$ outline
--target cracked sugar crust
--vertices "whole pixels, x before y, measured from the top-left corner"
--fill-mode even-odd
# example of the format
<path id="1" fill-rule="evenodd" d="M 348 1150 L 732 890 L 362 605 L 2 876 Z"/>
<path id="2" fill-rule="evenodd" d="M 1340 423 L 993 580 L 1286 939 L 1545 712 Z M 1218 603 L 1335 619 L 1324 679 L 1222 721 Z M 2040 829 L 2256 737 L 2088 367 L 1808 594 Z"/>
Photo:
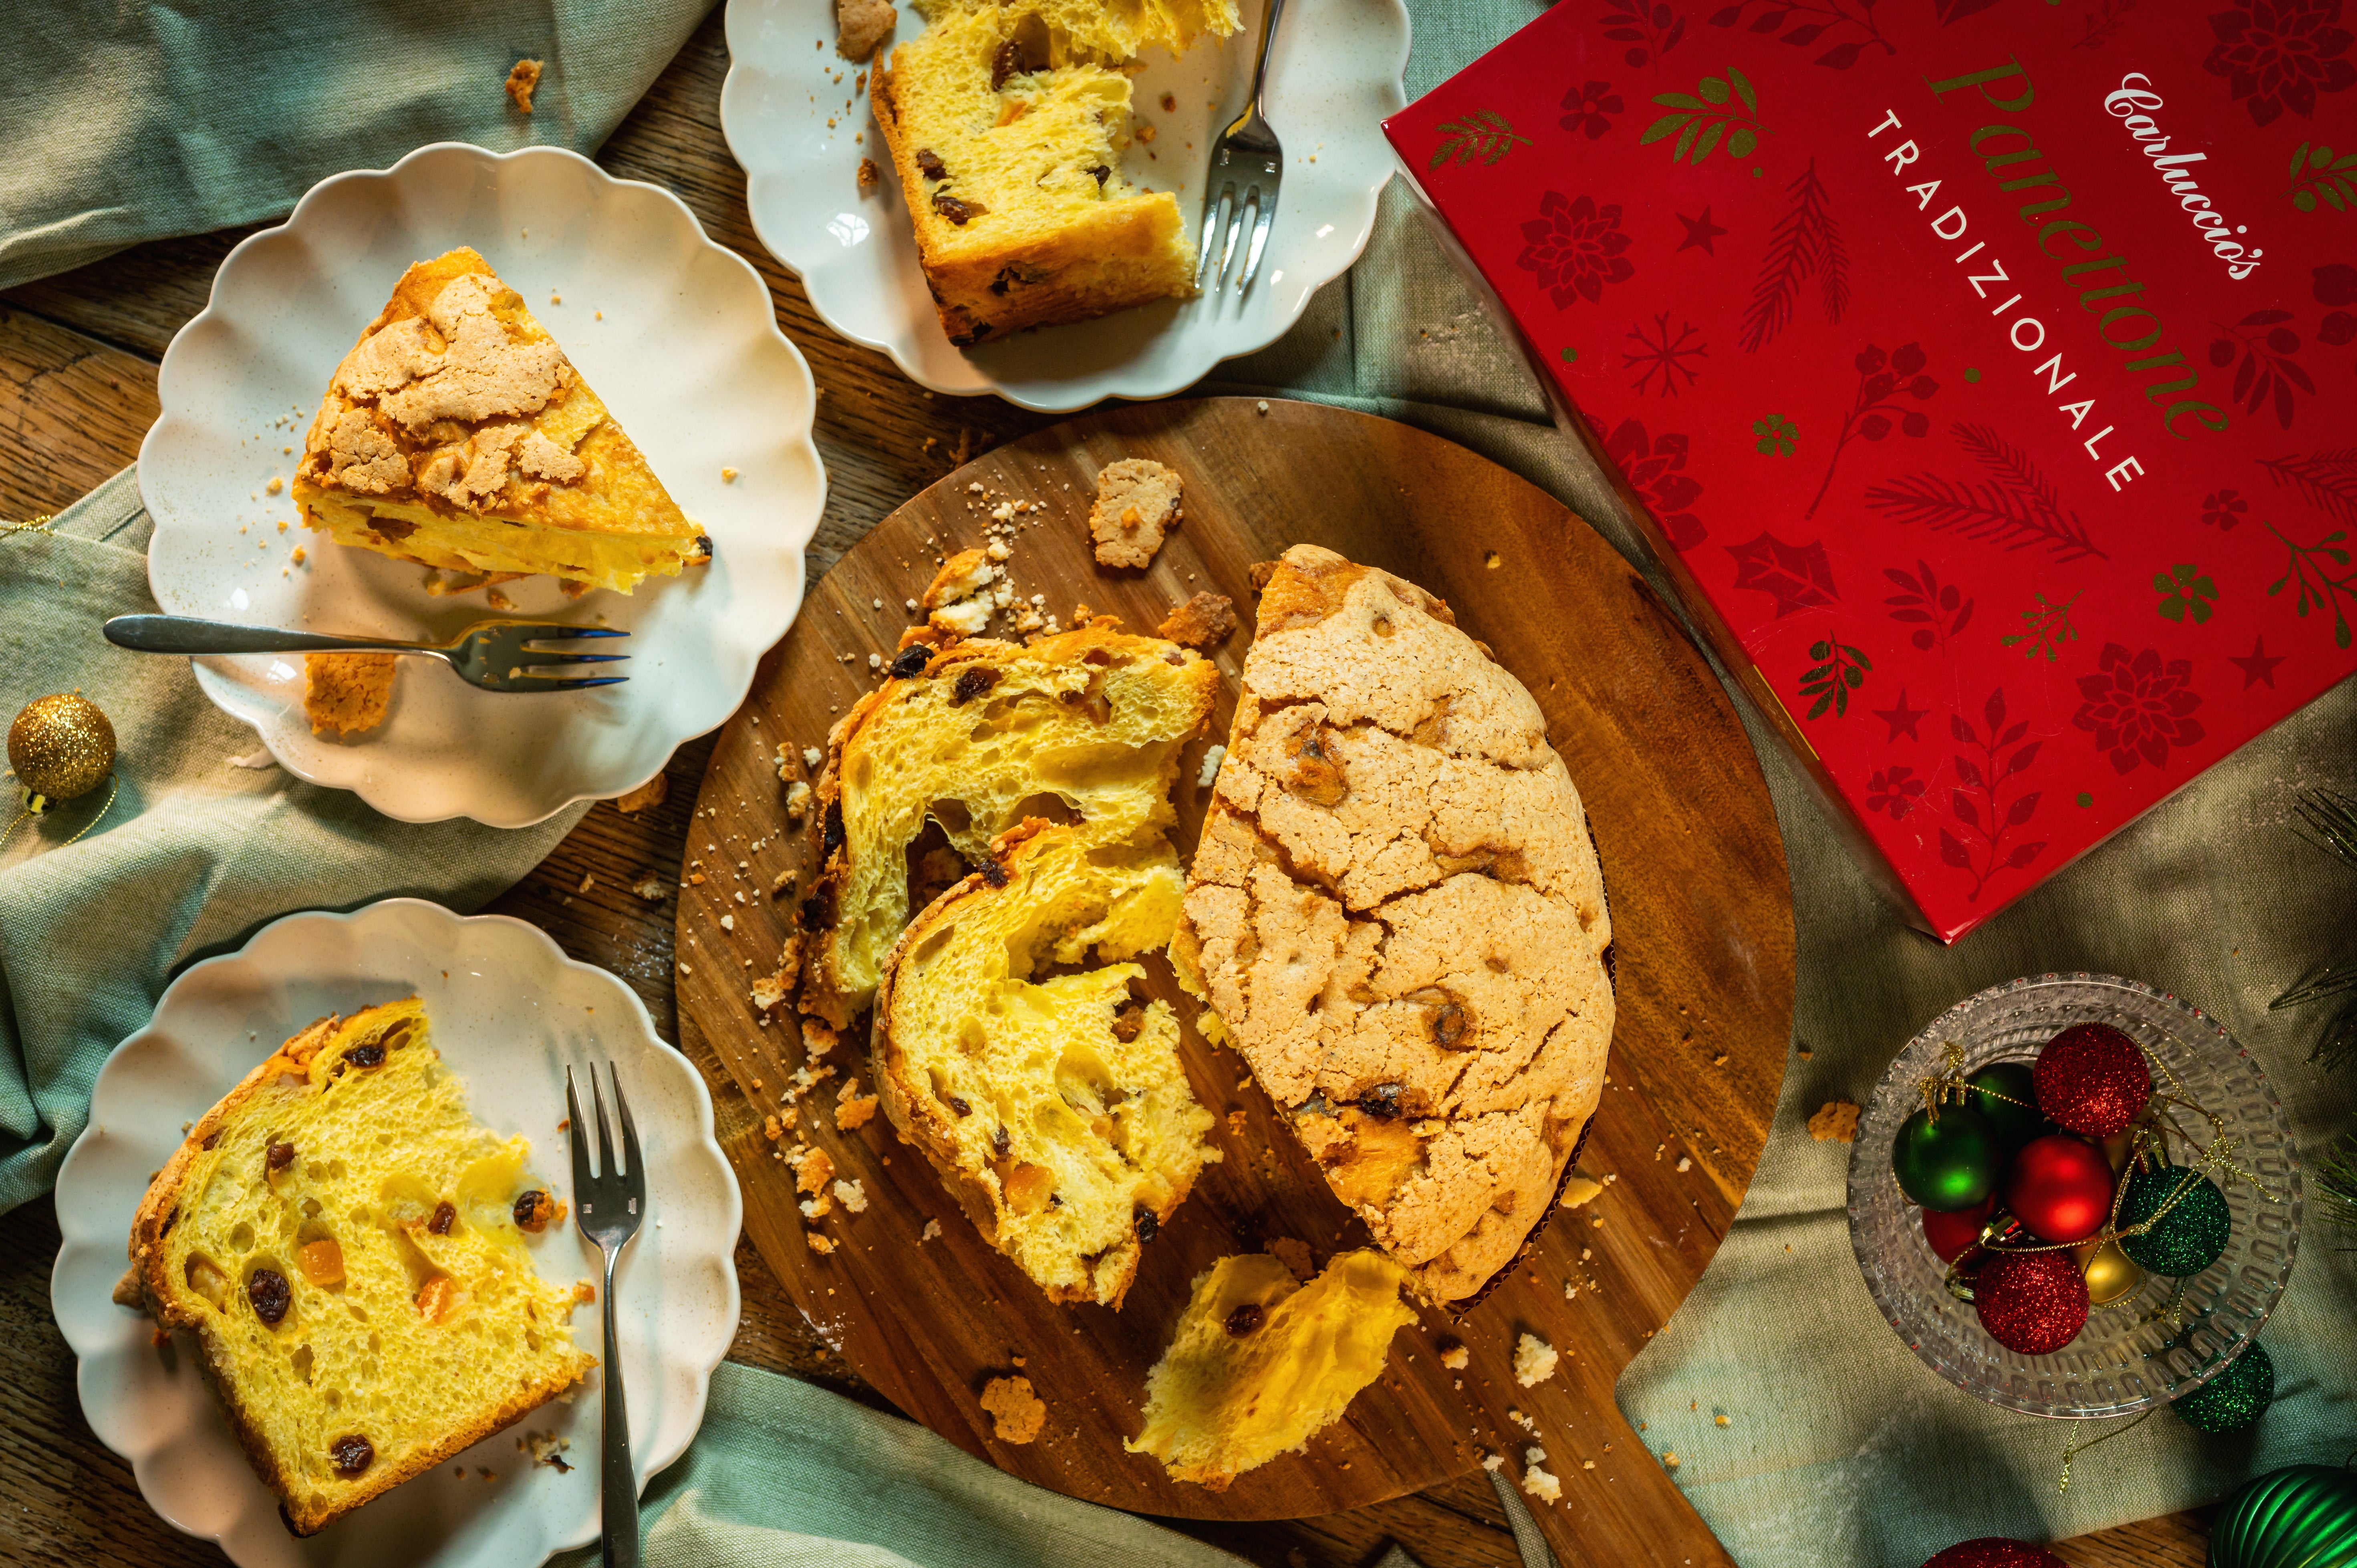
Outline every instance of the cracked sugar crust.
<path id="1" fill-rule="evenodd" d="M 1225 762 L 1190 875 L 1179 949 L 1214 1012 L 1338 1192 L 1437 1298 L 1469 1295 L 1513 1256 L 1540 1218 L 1598 1094 L 1614 1009 L 1602 954 L 1611 939 L 1600 874 L 1577 795 L 1528 693 L 1421 589 L 1310 546 L 1296 546 L 1267 584 Z"/>
<path id="2" fill-rule="evenodd" d="M 338 368 L 307 443 L 301 475 L 358 494 L 390 497 L 414 492 L 478 513 L 495 504 L 512 481 L 570 487 L 588 477 L 589 464 L 573 449 L 604 419 L 602 407 L 586 392 L 558 344 L 533 323 L 519 299 L 472 251 L 461 250 L 408 269 L 387 306 Z"/>
<path id="3" fill-rule="evenodd" d="M 1146 458 L 1123 458 L 1106 465 L 1097 475 L 1097 490 L 1089 520 L 1095 557 L 1102 565 L 1142 569 L 1150 564 L 1169 528 L 1177 526 L 1181 515 L 1181 481 L 1178 473 L 1161 463 Z"/>

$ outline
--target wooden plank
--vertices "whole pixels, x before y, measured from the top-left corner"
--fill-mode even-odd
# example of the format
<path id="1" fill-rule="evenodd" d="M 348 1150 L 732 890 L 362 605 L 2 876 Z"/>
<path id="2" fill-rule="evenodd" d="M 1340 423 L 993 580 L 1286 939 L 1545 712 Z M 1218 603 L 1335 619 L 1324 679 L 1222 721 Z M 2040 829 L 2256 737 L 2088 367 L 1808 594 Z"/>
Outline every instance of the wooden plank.
<path id="1" fill-rule="evenodd" d="M 0 517 L 17 521 L 61 510 L 131 461 L 157 411 L 154 365 L 93 339 L 17 309 L 0 307 Z"/>

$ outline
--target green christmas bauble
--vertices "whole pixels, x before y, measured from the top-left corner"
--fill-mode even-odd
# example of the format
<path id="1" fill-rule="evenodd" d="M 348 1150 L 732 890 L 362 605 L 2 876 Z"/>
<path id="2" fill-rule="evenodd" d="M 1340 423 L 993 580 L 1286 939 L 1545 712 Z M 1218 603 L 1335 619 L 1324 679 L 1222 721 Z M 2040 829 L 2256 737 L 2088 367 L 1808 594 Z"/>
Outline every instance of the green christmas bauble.
<path id="1" fill-rule="evenodd" d="M 2039 1109 L 2032 1064 L 2026 1061 L 2000 1061 L 1984 1067 L 1971 1074 L 1966 1081 L 1974 1087 L 1965 1102 L 1986 1122 L 1999 1144 L 2009 1152 L 2056 1130 Z"/>
<path id="2" fill-rule="evenodd" d="M 2171 1165 L 2130 1174 L 2117 1219 L 2123 1231 L 2153 1217 L 2190 1176 L 2196 1185 L 2174 1202 L 2148 1232 L 2121 1237 L 2121 1248 L 2131 1260 L 2151 1273 L 2177 1278 L 2201 1273 L 2221 1256 L 2231 1233 L 2231 1219 L 2224 1196 L 2207 1176 Z"/>
<path id="3" fill-rule="evenodd" d="M 1893 1172 L 1907 1197 L 1925 1208 L 1945 1212 L 1964 1209 L 1978 1204 L 1995 1189 L 2001 1166 L 1999 1147 L 1985 1119 L 1967 1108 L 1953 1104 L 1941 1107 L 1935 1124 L 1928 1110 L 1918 1110 L 1902 1123 L 1892 1149 Z"/>
<path id="4" fill-rule="evenodd" d="M 2246 1484 L 2221 1511 L 2214 1525 L 2210 1550 L 2211 1568 L 2357 1568 L 2357 1473 L 2317 1465 L 2297 1465 L 2273 1471 Z"/>
<path id="5" fill-rule="evenodd" d="M 2254 1341 L 2224 1371 L 2192 1391 L 2171 1402 L 2171 1410 L 2189 1424 L 2204 1433 L 2217 1434 L 2239 1431 L 2254 1423 L 2274 1400 L 2275 1376 L 2270 1357 L 2262 1346 Z"/>

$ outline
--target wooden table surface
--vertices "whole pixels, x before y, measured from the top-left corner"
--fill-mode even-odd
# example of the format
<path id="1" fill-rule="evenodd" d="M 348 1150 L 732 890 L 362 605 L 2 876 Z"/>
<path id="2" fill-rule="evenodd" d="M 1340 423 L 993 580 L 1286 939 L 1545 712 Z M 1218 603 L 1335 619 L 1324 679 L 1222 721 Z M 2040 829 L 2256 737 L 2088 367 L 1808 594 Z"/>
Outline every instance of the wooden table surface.
<path id="1" fill-rule="evenodd" d="M 940 398 L 911 384 L 880 354 L 844 342 L 816 318 L 799 283 L 762 250 L 748 220 L 742 178 L 721 137 L 717 102 L 727 62 L 721 10 L 714 12 L 597 157 L 608 170 L 675 191 L 716 239 L 746 255 L 770 285 L 781 328 L 809 359 L 820 390 L 816 434 L 831 488 L 809 564 L 813 580 L 885 514 L 966 457 L 1053 422 L 989 398 Z M 174 332 L 204 305 L 217 263 L 248 230 L 144 244 L 74 273 L 0 294 L 0 519 L 58 510 L 129 463 L 157 410 L 156 366 Z M 50 1316 L 48 1282 L 59 1239 L 52 1206 L 43 1199 L 0 1218 L 0 1562 L 145 1568 L 224 1562 L 216 1548 L 178 1536 L 145 1507 L 126 1466 L 94 1438 L 79 1409 L 72 1359 Z M 665 1038 L 677 1038 L 672 980 L 674 910 L 668 900 L 650 907 L 629 889 L 649 871 L 674 881 L 712 738 L 684 746 L 668 767 L 669 800 L 634 816 L 600 803 L 526 879 L 489 908 L 543 927 L 573 956 L 618 972 L 640 993 Z M 1518 1561 L 1505 1519 L 1485 1478 L 1478 1475 L 1382 1505 L 1313 1520 L 1242 1524 L 1174 1520 L 1175 1526 L 1266 1568 L 1361 1568 L 1396 1540 L 1431 1568 L 1502 1568 Z M 811 1380 L 888 1409 L 813 1333 L 748 1245 L 738 1249 L 745 1312 L 731 1359 Z M 2175 1515 L 2060 1543 L 2057 1553 L 2086 1568 L 2191 1567 L 2204 1561 L 2208 1510 Z"/>

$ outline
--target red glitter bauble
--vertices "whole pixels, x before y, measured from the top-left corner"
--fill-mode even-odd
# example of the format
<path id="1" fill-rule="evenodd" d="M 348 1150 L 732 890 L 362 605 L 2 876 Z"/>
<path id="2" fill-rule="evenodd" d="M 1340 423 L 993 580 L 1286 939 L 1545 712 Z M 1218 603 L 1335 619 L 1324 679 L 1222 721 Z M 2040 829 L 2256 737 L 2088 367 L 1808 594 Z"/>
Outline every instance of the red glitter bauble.
<path id="1" fill-rule="evenodd" d="M 2153 1093 L 2151 1075 L 2143 1052 L 2130 1037 L 2115 1028 L 2101 1024 L 2082 1024 L 2063 1030 L 2043 1048 L 2033 1071 L 2040 1110 L 2061 1128 L 2097 1137 L 2108 1137 L 2123 1130 L 2144 1110 Z"/>
<path id="2" fill-rule="evenodd" d="M 1921 1220 L 1925 1237 L 1935 1255 L 1943 1262 L 1953 1262 L 1974 1245 L 1996 1206 L 1994 1195 L 1967 1209 L 1947 1212 L 1927 1209 L 1921 1210 Z"/>
<path id="3" fill-rule="evenodd" d="M 2062 1560 L 2032 1544 L 2000 1537 L 1986 1537 L 1961 1542 L 1940 1552 L 1923 1564 L 1923 1568 L 2068 1568 Z"/>
<path id="4" fill-rule="evenodd" d="M 2009 1167 L 2003 1190 L 2007 1207 L 2037 1238 L 2050 1242 L 2075 1242 L 2094 1234 L 2109 1217 L 2115 1179 L 2103 1151 L 2065 1133 L 2035 1139 L 2018 1152 Z"/>
<path id="5" fill-rule="evenodd" d="M 2071 1344 L 2086 1323 L 2090 1306 L 2088 1288 L 2070 1252 L 2055 1251 L 1999 1253 L 1981 1269 L 1975 1285 L 1975 1306 L 1982 1326 L 1998 1343 L 2018 1353 L 2033 1356 L 2050 1354 Z"/>

